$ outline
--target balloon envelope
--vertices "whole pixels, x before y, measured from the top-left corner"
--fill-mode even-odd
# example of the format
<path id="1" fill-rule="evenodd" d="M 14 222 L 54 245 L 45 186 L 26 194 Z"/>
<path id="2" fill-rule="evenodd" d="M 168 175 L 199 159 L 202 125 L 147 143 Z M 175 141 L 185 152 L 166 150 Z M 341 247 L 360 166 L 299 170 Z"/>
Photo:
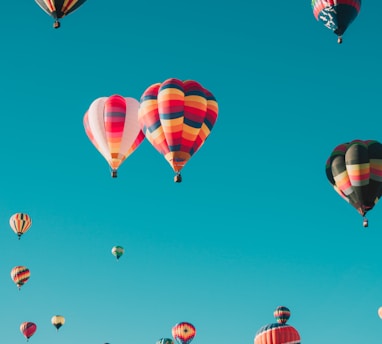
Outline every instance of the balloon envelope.
<path id="1" fill-rule="evenodd" d="M 151 144 L 157 151 L 163 155 L 174 171 L 177 175 L 191 158 L 201 147 L 205 142 L 209 135 L 218 117 L 218 105 L 212 93 L 195 81 L 191 80 L 182 81 L 173 78 L 160 83 L 154 84 L 147 88 L 141 97 L 139 113 L 139 122 L 146 137 Z"/>
<path id="2" fill-rule="evenodd" d="M 361 5 L 361 0 L 312 0 L 311 6 L 312 4 L 313 13 L 316 19 L 324 24 L 327 28 L 331 30 L 338 36 L 342 36 L 348 27 L 354 20 L 357 16 L 360 11 Z"/>
<path id="3" fill-rule="evenodd" d="M 174 344 L 173 340 L 169 338 L 163 338 L 159 339 L 156 343 L 157 344 Z"/>
<path id="4" fill-rule="evenodd" d="M 11 229 L 16 233 L 19 239 L 24 233 L 28 231 L 32 224 L 32 221 L 29 215 L 24 213 L 17 213 L 11 216 L 9 221 Z"/>
<path id="5" fill-rule="evenodd" d="M 28 339 L 36 332 L 37 328 L 36 324 L 32 322 L 23 322 L 20 326 L 20 330 L 23 335 Z"/>
<path id="6" fill-rule="evenodd" d="M 196 334 L 196 330 L 194 326 L 191 324 L 187 322 L 183 322 L 176 324 L 172 329 L 172 335 L 175 340 L 178 344 L 188 344 L 192 341 Z"/>
<path id="7" fill-rule="evenodd" d="M 348 143 L 341 144 L 334 149 L 327 161 L 326 166 L 326 174 L 329 181 L 337 193 L 345 200 L 349 203 L 363 216 L 375 206 L 382 194 L 382 144 L 373 140 L 364 141 L 360 140 L 354 140 Z"/>
<path id="8" fill-rule="evenodd" d="M 113 255 L 117 258 L 118 261 L 119 259 L 124 253 L 124 248 L 121 246 L 114 246 L 111 251 Z"/>
<path id="9" fill-rule="evenodd" d="M 125 98 L 119 95 L 115 95 L 108 97 L 102 97 L 93 101 L 85 115 L 83 121 L 85 131 L 89 139 L 106 160 L 113 172 L 113 177 L 116 177 L 117 170 L 127 157 L 131 155 L 142 142 L 144 139 L 144 135 L 140 128 L 137 117 L 138 115 L 139 102 L 133 98 Z"/>
<path id="10" fill-rule="evenodd" d="M 285 324 L 288 320 L 290 317 L 290 311 L 287 307 L 283 306 L 278 306 L 274 312 L 274 317 L 276 318 L 277 322 L 281 324 Z"/>
<path id="11" fill-rule="evenodd" d="M 19 289 L 20 289 L 22 285 L 23 285 L 27 282 L 30 277 L 30 272 L 28 268 L 24 266 L 15 266 L 11 271 L 11 277 L 12 279 Z"/>
<path id="12" fill-rule="evenodd" d="M 293 327 L 289 325 L 285 324 L 277 323 L 266 325 L 259 329 L 256 335 L 254 340 L 254 344 L 300 344 L 301 342 L 300 336 L 297 330 Z"/>
<path id="13" fill-rule="evenodd" d="M 50 16 L 55 19 L 56 23 L 58 23 L 58 20 L 71 13 L 78 9 L 86 0 L 73 0 L 69 1 L 65 0 L 34 0 L 40 7 L 43 10 Z M 55 27 L 59 27 L 59 24 L 55 26 Z"/>
<path id="14" fill-rule="evenodd" d="M 59 315 L 56 315 L 51 318 L 51 322 L 54 327 L 56 327 L 57 330 L 62 326 L 65 324 L 65 318 L 63 316 Z"/>

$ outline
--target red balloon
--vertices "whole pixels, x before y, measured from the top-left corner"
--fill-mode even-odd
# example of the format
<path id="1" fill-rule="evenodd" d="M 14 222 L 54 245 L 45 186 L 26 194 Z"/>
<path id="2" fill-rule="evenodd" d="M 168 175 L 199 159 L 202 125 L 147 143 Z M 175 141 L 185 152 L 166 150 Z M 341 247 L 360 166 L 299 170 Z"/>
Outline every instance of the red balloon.
<path id="1" fill-rule="evenodd" d="M 37 328 L 36 324 L 32 322 L 23 322 L 20 326 L 20 330 L 23 335 L 29 340 L 30 337 L 36 332 Z"/>

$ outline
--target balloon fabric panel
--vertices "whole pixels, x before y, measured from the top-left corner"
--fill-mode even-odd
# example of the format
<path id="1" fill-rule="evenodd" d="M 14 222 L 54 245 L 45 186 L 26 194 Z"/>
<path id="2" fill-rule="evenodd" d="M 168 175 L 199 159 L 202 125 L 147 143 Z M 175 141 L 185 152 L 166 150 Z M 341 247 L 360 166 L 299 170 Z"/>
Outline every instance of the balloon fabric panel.
<path id="1" fill-rule="evenodd" d="M 300 336 L 297 330 L 293 327 L 289 325 L 283 324 L 275 323 L 273 324 L 266 325 L 259 329 L 256 335 L 254 340 L 254 344 L 300 344 L 301 342 Z"/>

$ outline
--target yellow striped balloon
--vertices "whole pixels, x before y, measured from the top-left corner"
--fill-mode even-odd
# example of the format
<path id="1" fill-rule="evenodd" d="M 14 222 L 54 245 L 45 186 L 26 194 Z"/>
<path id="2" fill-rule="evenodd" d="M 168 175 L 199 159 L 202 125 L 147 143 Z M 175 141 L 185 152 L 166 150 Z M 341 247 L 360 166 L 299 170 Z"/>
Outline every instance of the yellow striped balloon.
<path id="1" fill-rule="evenodd" d="M 19 239 L 24 233 L 28 231 L 32 224 L 32 221 L 29 215 L 24 213 L 17 213 L 13 215 L 12 215 L 9 221 L 11 229 L 17 234 Z"/>

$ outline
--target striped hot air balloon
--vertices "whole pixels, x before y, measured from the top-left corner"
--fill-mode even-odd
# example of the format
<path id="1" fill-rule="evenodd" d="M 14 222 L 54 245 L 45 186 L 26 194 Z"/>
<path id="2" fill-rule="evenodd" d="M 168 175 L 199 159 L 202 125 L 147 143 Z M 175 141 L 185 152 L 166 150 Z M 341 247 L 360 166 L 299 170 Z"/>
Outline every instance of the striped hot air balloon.
<path id="1" fill-rule="evenodd" d="M 178 344 L 188 344 L 192 341 L 196 334 L 196 330 L 194 326 L 190 323 L 186 322 L 182 322 L 177 324 L 172 328 L 172 335 L 175 340 Z"/>
<path id="2" fill-rule="evenodd" d="M 27 340 L 28 342 L 29 340 L 29 338 L 35 333 L 37 329 L 37 325 L 35 323 L 31 322 L 23 322 L 20 326 L 20 330 L 21 332 Z"/>
<path id="3" fill-rule="evenodd" d="M 288 308 L 283 306 L 279 306 L 274 312 L 274 315 L 278 322 L 266 325 L 260 328 L 257 332 L 254 339 L 254 344 L 300 344 L 301 342 L 300 336 L 297 330 L 293 327 L 287 324 L 285 318 L 289 318 L 290 312 Z"/>
<path id="4" fill-rule="evenodd" d="M 93 144 L 106 160 L 112 170 L 112 178 L 117 177 L 117 171 L 126 158 L 132 154 L 144 139 L 144 135 L 140 128 L 138 121 L 138 114 L 139 102 L 133 98 L 125 98 L 119 95 L 115 95 L 108 97 L 102 97 L 95 100 L 90 106 L 84 117 L 83 122 L 86 134 Z"/>
<path id="5" fill-rule="evenodd" d="M 22 286 L 29 280 L 30 276 L 30 271 L 27 267 L 23 266 L 17 266 L 12 269 L 10 274 L 12 279 L 19 289 L 20 291 L 21 286 Z"/>
<path id="6" fill-rule="evenodd" d="M 329 181 L 332 185 L 337 193 L 357 210 L 363 218 L 363 226 L 368 227 L 368 221 L 365 215 L 373 208 L 380 198 L 382 194 L 382 144 L 377 141 L 373 140 L 364 141 L 360 140 L 353 140 L 353 141 L 339 145 L 332 152 L 326 164 L 326 174 Z"/>
<path id="7" fill-rule="evenodd" d="M 160 83 L 154 84 L 147 88 L 141 97 L 139 113 L 139 122 L 146 137 L 153 147 L 164 156 L 176 174 L 174 178 L 175 182 L 181 182 L 181 177 L 180 172 L 193 155 L 200 149 L 209 135 L 218 117 L 218 104 L 211 92 L 206 89 L 197 82 L 192 80 L 182 81 L 173 78 Z"/>
<path id="8" fill-rule="evenodd" d="M 312 0 L 311 5 L 312 5 L 313 13 L 316 19 L 321 22 L 329 29 L 333 31 L 338 37 L 338 43 L 341 44 L 342 42 L 342 36 L 345 32 L 350 24 L 354 21 L 360 11 L 361 5 L 361 0 Z"/>
<path id="9" fill-rule="evenodd" d="M 51 16 L 54 20 L 53 28 L 60 28 L 60 23 L 59 19 L 63 18 L 64 16 L 68 15 L 78 9 L 86 0 L 34 0 L 49 16 Z"/>
<path id="10" fill-rule="evenodd" d="M 32 222 L 31 218 L 28 214 L 22 213 L 17 213 L 11 216 L 9 221 L 11 229 L 17 234 L 18 238 L 19 240 L 23 234 L 28 231 L 32 224 Z"/>
<path id="11" fill-rule="evenodd" d="M 285 324 L 288 320 L 290 316 L 290 311 L 287 307 L 283 306 L 278 306 L 274 312 L 274 317 L 276 318 L 277 322 L 281 324 Z"/>

